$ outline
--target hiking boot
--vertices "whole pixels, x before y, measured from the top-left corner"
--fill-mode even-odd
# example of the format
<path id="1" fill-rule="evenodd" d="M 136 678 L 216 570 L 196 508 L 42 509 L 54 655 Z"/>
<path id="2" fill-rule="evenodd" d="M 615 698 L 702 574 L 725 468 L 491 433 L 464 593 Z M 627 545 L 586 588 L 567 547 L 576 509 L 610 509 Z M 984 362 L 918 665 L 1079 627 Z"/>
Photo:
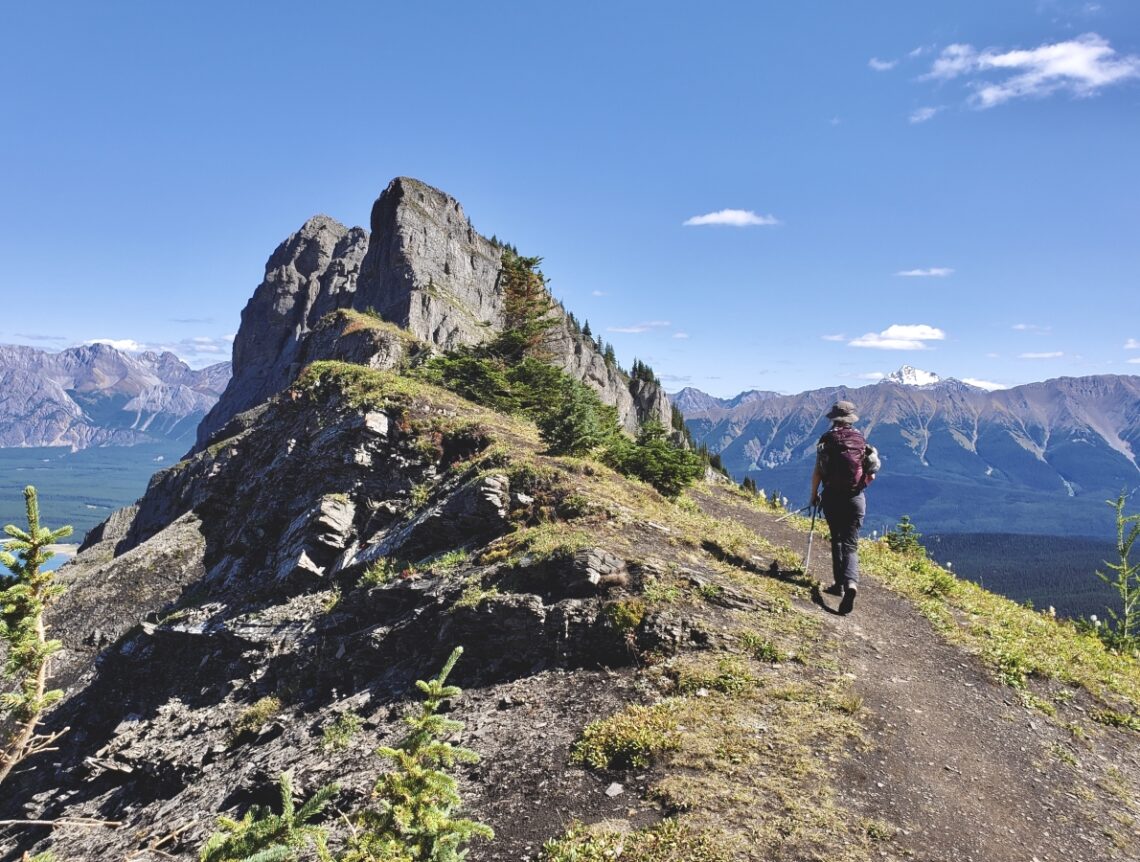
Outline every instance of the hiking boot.
<path id="1" fill-rule="evenodd" d="M 857 591 L 856 585 L 852 584 L 846 587 L 837 612 L 841 615 L 847 615 L 853 610 Z"/>
<path id="2" fill-rule="evenodd" d="M 837 582 L 823 589 L 822 592 L 829 595 L 840 597 L 844 594 L 844 588 L 843 584 Z"/>

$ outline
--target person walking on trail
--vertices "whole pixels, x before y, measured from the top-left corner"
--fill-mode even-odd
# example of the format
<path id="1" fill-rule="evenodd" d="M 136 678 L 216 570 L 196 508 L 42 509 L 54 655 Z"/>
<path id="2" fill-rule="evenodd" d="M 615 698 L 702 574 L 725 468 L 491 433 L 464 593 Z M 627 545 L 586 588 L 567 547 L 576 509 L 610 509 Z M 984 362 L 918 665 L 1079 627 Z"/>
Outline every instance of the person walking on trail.
<path id="1" fill-rule="evenodd" d="M 853 610 L 858 589 L 859 573 L 857 550 L 859 533 L 866 511 L 864 489 L 870 484 L 878 467 L 877 457 L 861 433 L 852 426 L 858 419 L 853 402 L 837 401 L 826 415 L 833 425 L 818 441 L 816 462 L 811 481 L 811 506 L 821 506 L 831 534 L 832 567 L 834 583 L 823 591 L 829 594 L 841 597 L 838 612 L 844 616 Z"/>

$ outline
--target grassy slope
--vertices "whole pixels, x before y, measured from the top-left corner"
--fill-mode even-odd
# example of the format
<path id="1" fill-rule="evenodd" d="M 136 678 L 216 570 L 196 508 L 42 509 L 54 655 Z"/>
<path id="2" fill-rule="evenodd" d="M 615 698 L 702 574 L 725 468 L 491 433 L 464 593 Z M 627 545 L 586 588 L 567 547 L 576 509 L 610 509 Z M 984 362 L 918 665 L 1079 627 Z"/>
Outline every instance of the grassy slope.
<path id="1" fill-rule="evenodd" d="M 684 620 L 706 638 L 705 647 L 671 656 L 650 653 L 640 656 L 640 699 L 623 711 L 585 726 L 573 759 L 582 768 L 651 770 L 653 794 L 667 818 L 660 825 L 630 833 L 621 823 L 576 827 L 546 848 L 553 862 L 611 858 L 620 845 L 623 859 L 819 858 L 833 860 L 871 859 L 884 850 L 895 828 L 891 824 L 854 818 L 835 800 L 835 771 L 841 748 L 861 740 L 860 703 L 840 671 L 836 645 L 822 636 L 817 622 L 802 610 L 814 585 L 794 574 L 799 555 L 773 545 L 732 518 L 710 518 L 688 497 L 672 503 L 641 482 L 631 481 L 590 460 L 546 456 L 531 423 L 484 410 L 442 390 L 402 377 L 336 363 L 319 363 L 302 378 L 298 388 L 314 391 L 332 385 L 355 406 L 393 407 L 427 399 L 441 413 L 464 417 L 437 421 L 424 438 L 477 426 L 495 441 L 475 462 L 481 469 L 507 471 L 514 487 L 538 496 L 542 514 L 482 551 L 484 561 L 565 555 L 585 547 L 602 546 L 649 571 L 641 593 L 622 597 L 609 606 L 615 620 L 634 631 L 655 614 Z M 1082 688 L 1098 705 L 1092 716 L 1106 724 L 1135 727 L 1140 713 L 1140 667 L 1133 658 L 1116 655 L 1076 628 L 960 581 L 928 560 L 898 556 L 879 543 L 864 543 L 863 560 L 871 573 L 913 601 L 948 639 L 980 657 L 996 676 L 1046 712 L 1051 710 L 1048 694 L 1034 680 Z M 476 605 L 497 587 L 471 580 L 465 600 Z M 764 505 L 726 489 L 740 508 Z M 765 577 L 770 562 L 791 576 Z M 1058 699 L 1072 696 L 1066 688 L 1051 689 Z"/>

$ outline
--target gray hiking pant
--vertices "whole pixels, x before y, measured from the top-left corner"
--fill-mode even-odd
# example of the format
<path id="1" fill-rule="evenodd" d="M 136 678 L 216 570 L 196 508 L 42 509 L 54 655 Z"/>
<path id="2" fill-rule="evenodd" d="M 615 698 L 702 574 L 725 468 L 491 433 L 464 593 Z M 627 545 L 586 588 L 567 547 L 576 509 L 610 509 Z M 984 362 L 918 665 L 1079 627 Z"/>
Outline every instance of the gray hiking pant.
<path id="1" fill-rule="evenodd" d="M 861 492 L 853 496 L 828 492 L 825 488 L 822 498 L 823 511 L 830 531 L 833 575 L 836 584 L 858 584 L 859 574 L 857 550 L 859 533 L 866 511 L 865 495 Z"/>

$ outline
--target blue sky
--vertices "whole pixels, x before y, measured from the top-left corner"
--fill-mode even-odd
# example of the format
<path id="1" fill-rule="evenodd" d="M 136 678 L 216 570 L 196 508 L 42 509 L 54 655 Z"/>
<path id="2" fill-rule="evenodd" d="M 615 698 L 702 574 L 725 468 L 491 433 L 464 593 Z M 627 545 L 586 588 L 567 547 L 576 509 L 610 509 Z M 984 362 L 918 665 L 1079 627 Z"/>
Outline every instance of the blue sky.
<path id="1" fill-rule="evenodd" d="M 171 347 L 197 365 L 222 357 L 272 248 L 318 211 L 350 224 L 366 223 L 372 201 L 394 175 L 414 175 L 458 197 L 479 229 L 542 257 L 555 294 L 613 343 L 622 362 L 648 360 L 672 390 L 690 384 L 722 396 L 750 388 L 793 391 L 865 380 L 908 363 L 946 375 L 1010 384 L 1063 375 L 1140 372 L 1140 4 L 1125 2 L 657 3 L 492 3 L 8 3 L 0 7 L 0 70 L 7 85 L 0 148 L 0 341 L 57 348 L 97 338 Z"/>

